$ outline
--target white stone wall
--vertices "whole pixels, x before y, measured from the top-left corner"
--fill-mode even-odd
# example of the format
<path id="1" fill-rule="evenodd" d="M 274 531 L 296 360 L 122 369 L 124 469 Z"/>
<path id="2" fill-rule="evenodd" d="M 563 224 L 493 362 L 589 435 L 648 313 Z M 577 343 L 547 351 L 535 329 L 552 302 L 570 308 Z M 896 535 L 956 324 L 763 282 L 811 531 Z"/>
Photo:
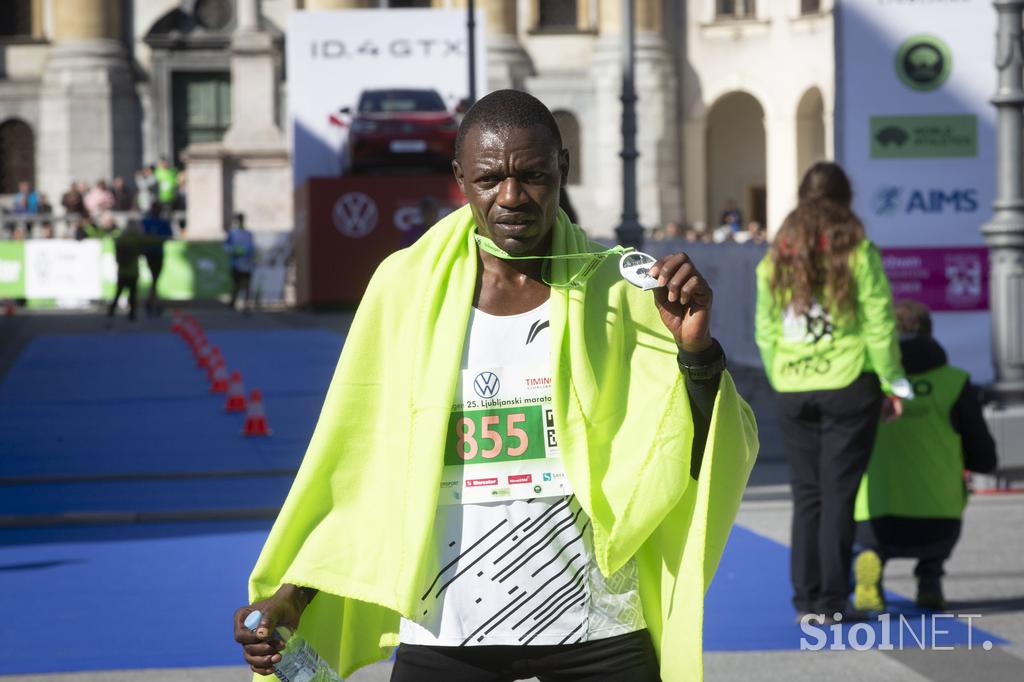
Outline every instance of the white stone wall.
<path id="1" fill-rule="evenodd" d="M 706 155 L 714 152 L 706 148 L 705 118 L 708 110 L 721 96 L 738 91 L 749 93 L 757 99 L 764 111 L 767 146 L 767 209 L 769 230 L 774 231 L 795 201 L 800 169 L 797 162 L 797 108 L 802 95 L 815 86 L 823 95 L 827 157 L 832 155 L 832 107 L 835 89 L 834 34 L 830 0 L 823 0 L 824 14 L 799 17 L 800 0 L 775 0 L 757 3 L 759 15 L 752 21 L 714 21 L 714 0 L 688 0 L 685 26 L 687 72 L 683 80 L 684 179 L 687 220 L 716 222 L 718 207 L 707 205 Z"/>

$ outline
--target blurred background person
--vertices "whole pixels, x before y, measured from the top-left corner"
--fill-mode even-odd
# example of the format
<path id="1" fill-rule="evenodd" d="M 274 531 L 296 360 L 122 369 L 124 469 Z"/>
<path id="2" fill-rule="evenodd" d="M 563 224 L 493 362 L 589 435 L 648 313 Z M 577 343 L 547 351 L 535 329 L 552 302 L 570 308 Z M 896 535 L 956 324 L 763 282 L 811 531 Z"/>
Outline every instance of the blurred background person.
<path id="1" fill-rule="evenodd" d="M 146 240 L 143 250 L 143 254 L 151 275 L 151 282 L 146 304 L 146 310 L 147 316 L 154 317 L 160 315 L 162 311 L 158 296 L 158 285 L 164 261 L 164 243 L 173 237 L 173 232 L 170 221 L 164 217 L 161 203 L 154 202 L 150 205 L 149 210 L 142 220 L 142 227 Z"/>
<path id="2" fill-rule="evenodd" d="M 157 185 L 157 197 L 159 202 L 168 210 L 174 209 L 178 191 L 178 173 L 177 169 L 170 165 L 166 157 L 161 157 L 158 162 L 157 166 L 153 172 Z"/>
<path id="3" fill-rule="evenodd" d="M 135 210 L 134 193 L 128 185 L 123 177 L 118 176 L 113 179 L 111 187 L 111 192 L 114 198 L 114 203 L 113 210 L 120 212 L 126 212 Z"/>
<path id="4" fill-rule="evenodd" d="M 837 613 L 848 620 L 859 616 L 848 604 L 850 573 L 855 528 L 853 516 L 855 496 L 872 449 L 886 390 L 894 383 L 902 389 L 908 385 L 901 363 L 890 289 L 877 247 L 866 238 L 862 223 L 851 209 L 852 189 L 844 171 L 834 163 L 819 162 L 809 169 L 799 187 L 799 205 L 787 216 L 771 248 L 757 268 L 755 338 L 779 407 L 779 430 L 788 458 L 793 500 L 791 551 L 792 603 L 799 614 L 823 614 L 827 622 Z M 891 406 L 897 416 L 901 406 L 897 398 Z"/>
<path id="5" fill-rule="evenodd" d="M 242 309 L 247 315 L 250 295 L 251 276 L 254 265 L 254 240 L 251 232 L 245 228 L 245 214 L 237 213 L 227 235 L 224 246 L 230 260 L 232 276 L 232 292 L 228 306 L 234 311 L 239 294 L 242 294 Z"/>
<path id="6" fill-rule="evenodd" d="M 108 307 L 107 316 L 109 320 L 113 319 L 122 292 L 127 292 L 129 313 L 128 318 L 131 322 L 136 320 L 137 289 L 139 273 L 139 259 L 143 250 L 144 240 L 140 227 L 136 224 L 130 224 L 115 238 L 115 258 L 117 265 L 117 281 L 115 294 Z"/>
<path id="7" fill-rule="evenodd" d="M 84 194 L 82 184 L 72 180 L 68 189 L 61 197 L 61 204 L 67 216 L 81 215 L 85 213 Z"/>
<path id="8" fill-rule="evenodd" d="M 978 394 L 966 371 L 949 365 L 944 349 L 933 337 L 929 308 L 915 301 L 902 300 L 895 307 L 903 365 L 915 389 L 915 398 L 905 404 L 902 418 L 880 425 L 871 459 L 858 491 L 855 513 L 857 545 L 862 548 L 855 562 L 854 608 L 865 611 L 884 611 L 885 605 L 881 579 L 885 562 L 892 558 L 917 558 L 915 573 L 917 580 L 917 607 L 942 611 L 949 610 L 942 587 L 943 568 L 961 534 L 961 517 L 967 501 L 963 470 L 989 474 L 997 465 L 996 447 L 984 418 Z"/>
<path id="9" fill-rule="evenodd" d="M 74 239 L 78 240 L 102 238 L 104 235 L 101 229 L 92 219 L 88 213 L 77 214 L 71 221 L 71 228 Z"/>
<path id="10" fill-rule="evenodd" d="M 94 186 L 84 195 L 84 203 L 85 209 L 90 215 L 97 216 L 107 211 L 113 210 L 115 205 L 115 198 L 104 180 L 98 180 Z"/>
<path id="11" fill-rule="evenodd" d="M 31 214 L 33 215 L 39 212 L 38 208 L 39 196 L 37 192 L 32 188 L 31 183 L 24 181 L 18 182 L 18 190 L 14 198 L 12 210 L 16 214 L 26 215 Z"/>
<path id="12" fill-rule="evenodd" d="M 144 214 L 148 213 L 152 204 L 158 201 L 158 186 L 154 172 L 154 166 L 150 165 L 144 167 L 136 172 L 135 178 L 136 192 L 135 199 L 136 207 Z"/>

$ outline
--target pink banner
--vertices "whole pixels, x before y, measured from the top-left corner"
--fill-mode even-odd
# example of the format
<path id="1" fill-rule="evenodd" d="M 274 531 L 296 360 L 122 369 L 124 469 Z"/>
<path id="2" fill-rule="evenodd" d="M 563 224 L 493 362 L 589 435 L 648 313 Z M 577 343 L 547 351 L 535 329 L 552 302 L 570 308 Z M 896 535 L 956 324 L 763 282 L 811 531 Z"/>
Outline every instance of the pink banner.
<path id="1" fill-rule="evenodd" d="M 921 302 L 934 311 L 966 311 L 989 310 L 989 274 L 988 249 L 983 247 L 891 248 L 882 247 L 883 265 L 890 281 L 894 300 L 907 298 Z"/>

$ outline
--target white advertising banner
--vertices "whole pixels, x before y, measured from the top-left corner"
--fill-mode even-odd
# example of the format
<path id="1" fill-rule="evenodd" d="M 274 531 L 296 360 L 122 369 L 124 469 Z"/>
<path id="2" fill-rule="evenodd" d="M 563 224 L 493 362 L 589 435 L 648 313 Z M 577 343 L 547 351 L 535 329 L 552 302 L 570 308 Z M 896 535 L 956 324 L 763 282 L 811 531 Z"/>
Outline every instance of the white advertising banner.
<path id="1" fill-rule="evenodd" d="M 84 301 L 102 298 L 101 274 L 102 254 L 102 242 L 96 238 L 82 241 L 58 240 L 29 240 L 25 242 L 24 254 L 25 260 L 25 296 L 29 299 L 55 299 L 59 301 Z"/>
<path id="2" fill-rule="evenodd" d="M 294 187 L 300 187 L 309 177 L 334 177 L 340 175 L 347 131 L 346 121 L 340 110 L 345 107 L 355 108 L 363 90 L 382 88 L 434 88 L 451 110 L 469 94 L 468 35 L 466 11 L 437 9 L 366 10 L 298 11 L 290 13 L 287 30 L 287 56 L 289 117 Z M 475 48 L 478 98 L 486 92 L 486 52 L 484 44 L 483 13 L 476 13 Z"/>
<path id="3" fill-rule="evenodd" d="M 856 210 L 865 223 L 870 238 L 882 248 L 895 297 L 919 299 L 935 311 L 936 338 L 950 350 L 951 362 L 971 371 L 979 382 L 991 379 L 986 254 L 980 227 L 990 218 L 995 194 L 995 112 L 989 101 L 995 92 L 994 39 L 997 17 L 990 0 L 837 0 L 837 157 L 853 179 Z"/>

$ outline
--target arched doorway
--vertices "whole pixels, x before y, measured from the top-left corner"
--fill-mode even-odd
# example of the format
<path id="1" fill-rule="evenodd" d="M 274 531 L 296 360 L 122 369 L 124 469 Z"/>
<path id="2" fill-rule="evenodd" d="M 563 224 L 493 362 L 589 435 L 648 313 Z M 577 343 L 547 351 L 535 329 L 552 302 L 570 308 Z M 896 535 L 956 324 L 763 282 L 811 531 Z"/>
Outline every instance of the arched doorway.
<path id="1" fill-rule="evenodd" d="M 726 210 L 739 210 L 744 223 L 755 220 L 765 224 L 766 216 L 766 143 L 763 108 L 753 96 L 744 92 L 734 92 L 722 96 L 709 109 L 706 120 L 706 151 L 707 215 L 710 228 L 716 226 Z"/>
<path id="2" fill-rule="evenodd" d="M 826 158 L 824 110 L 823 99 L 820 90 L 816 87 L 811 87 L 800 99 L 797 109 L 797 140 L 798 182 L 806 170 L 813 164 Z"/>
<path id="3" fill-rule="evenodd" d="M 34 132 L 27 122 L 17 119 L 10 119 L 0 124 L 0 194 L 15 194 L 19 182 L 26 181 L 34 186 L 36 177 Z"/>

